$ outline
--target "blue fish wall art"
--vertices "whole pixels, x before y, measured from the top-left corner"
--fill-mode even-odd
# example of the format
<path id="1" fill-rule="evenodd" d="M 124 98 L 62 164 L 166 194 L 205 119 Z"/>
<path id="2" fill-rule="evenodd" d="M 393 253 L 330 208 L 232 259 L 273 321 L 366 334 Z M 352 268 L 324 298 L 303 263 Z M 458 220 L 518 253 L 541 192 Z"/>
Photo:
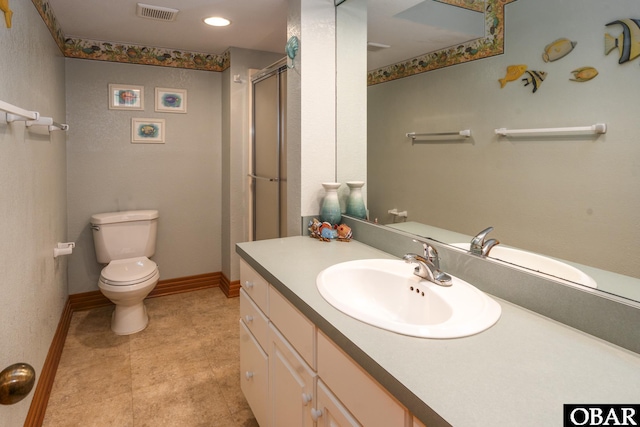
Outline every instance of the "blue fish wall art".
<path id="1" fill-rule="evenodd" d="M 606 26 L 621 25 L 623 31 L 618 37 L 614 37 L 609 34 L 605 34 L 605 54 L 607 55 L 613 50 L 618 49 L 620 54 L 619 61 L 619 65 L 634 59 L 640 55 L 640 19 L 621 19 L 606 24 Z"/>

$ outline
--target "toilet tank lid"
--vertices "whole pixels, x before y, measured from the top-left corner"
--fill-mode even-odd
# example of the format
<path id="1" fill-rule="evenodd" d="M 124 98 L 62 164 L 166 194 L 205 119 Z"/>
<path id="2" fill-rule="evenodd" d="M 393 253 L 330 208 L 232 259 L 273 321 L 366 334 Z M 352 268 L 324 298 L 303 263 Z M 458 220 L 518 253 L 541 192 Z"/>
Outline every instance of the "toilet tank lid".
<path id="1" fill-rule="evenodd" d="M 95 224 L 97 225 L 123 222 L 138 221 L 157 219 L 159 216 L 158 210 L 131 210 L 129 211 L 125 211 L 105 213 L 95 214 L 91 216 L 91 224 Z"/>

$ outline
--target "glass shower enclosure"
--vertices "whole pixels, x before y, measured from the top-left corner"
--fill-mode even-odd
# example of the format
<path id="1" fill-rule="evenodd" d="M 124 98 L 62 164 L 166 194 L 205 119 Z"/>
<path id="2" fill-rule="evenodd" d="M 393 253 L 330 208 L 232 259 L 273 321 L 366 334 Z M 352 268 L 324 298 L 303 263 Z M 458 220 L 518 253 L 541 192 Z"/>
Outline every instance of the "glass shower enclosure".
<path id="1" fill-rule="evenodd" d="M 252 235 L 253 241 L 286 236 L 286 196 L 287 192 L 286 155 L 286 108 L 287 68 L 286 61 L 284 58 L 252 76 L 252 145 L 251 184 L 253 223 Z"/>

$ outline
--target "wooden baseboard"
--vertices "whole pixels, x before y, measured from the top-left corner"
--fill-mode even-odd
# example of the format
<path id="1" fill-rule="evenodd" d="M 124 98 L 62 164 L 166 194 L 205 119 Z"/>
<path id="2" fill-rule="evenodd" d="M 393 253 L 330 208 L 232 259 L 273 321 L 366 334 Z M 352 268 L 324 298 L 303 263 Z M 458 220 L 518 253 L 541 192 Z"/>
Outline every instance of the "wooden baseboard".
<path id="1" fill-rule="evenodd" d="M 70 295 L 64 308 L 37 383 L 33 398 L 24 425 L 26 427 L 40 427 L 43 422 L 49 398 L 70 324 L 73 312 L 105 306 L 113 304 L 98 290 L 84 293 Z M 224 294 L 228 297 L 239 296 L 239 281 L 237 281 L 237 288 L 234 296 L 235 283 L 231 285 L 221 272 L 203 274 L 159 281 L 153 291 L 149 294 L 148 298 L 158 297 L 193 291 L 220 286 L 225 282 Z"/>
<path id="2" fill-rule="evenodd" d="M 163 280 L 159 281 L 153 291 L 149 294 L 148 298 L 164 296 L 180 293 L 193 291 L 220 286 L 222 273 L 220 272 L 216 272 L 212 273 L 209 273 L 173 279 Z"/>
<path id="3" fill-rule="evenodd" d="M 222 273 L 218 272 L 203 274 L 159 281 L 147 298 L 151 298 L 164 296 L 193 291 L 220 286 Z M 75 311 L 85 310 L 103 306 L 112 305 L 112 302 L 108 299 L 98 290 L 77 294 L 73 294 L 69 296 L 72 310 Z"/>
<path id="4" fill-rule="evenodd" d="M 223 292 L 228 298 L 233 297 L 239 297 L 240 281 L 238 280 L 232 282 L 228 279 L 224 273 L 221 273 L 220 287 Z"/>
<path id="5" fill-rule="evenodd" d="M 47 406 L 65 341 L 69 329 L 73 311 L 69 300 L 67 300 L 42 369 L 39 377 L 31 404 L 24 425 L 26 427 L 40 427 L 44 419 Z"/>

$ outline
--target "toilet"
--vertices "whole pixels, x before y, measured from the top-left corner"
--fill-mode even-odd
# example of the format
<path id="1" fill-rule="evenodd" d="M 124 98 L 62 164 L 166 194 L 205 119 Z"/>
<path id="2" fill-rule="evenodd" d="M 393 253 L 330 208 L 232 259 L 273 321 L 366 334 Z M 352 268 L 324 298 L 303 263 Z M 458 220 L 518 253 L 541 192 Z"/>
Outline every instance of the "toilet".
<path id="1" fill-rule="evenodd" d="M 157 227 L 159 215 L 157 210 L 132 210 L 127 211 L 93 214 L 90 219 L 97 261 L 107 266 L 102 269 L 98 286 L 103 295 L 115 304 L 115 309 L 112 315 L 111 328 L 116 335 L 129 335 L 144 330 L 149 322 L 144 300 L 157 284 L 159 279 L 159 269 L 155 262 L 148 258 L 155 254 Z"/>

